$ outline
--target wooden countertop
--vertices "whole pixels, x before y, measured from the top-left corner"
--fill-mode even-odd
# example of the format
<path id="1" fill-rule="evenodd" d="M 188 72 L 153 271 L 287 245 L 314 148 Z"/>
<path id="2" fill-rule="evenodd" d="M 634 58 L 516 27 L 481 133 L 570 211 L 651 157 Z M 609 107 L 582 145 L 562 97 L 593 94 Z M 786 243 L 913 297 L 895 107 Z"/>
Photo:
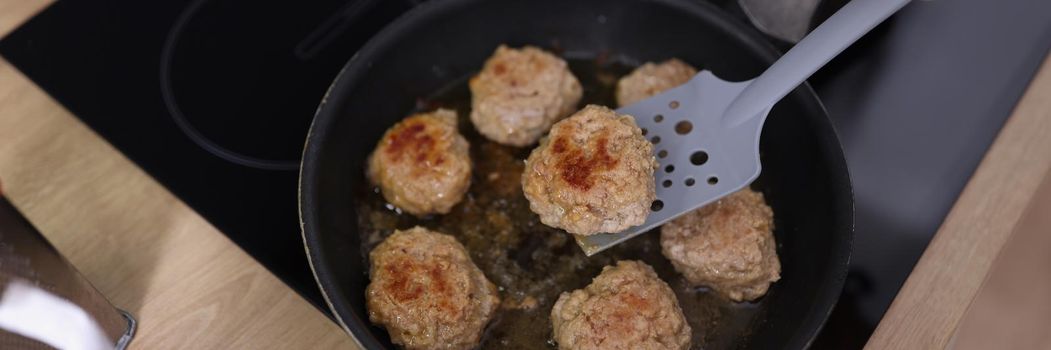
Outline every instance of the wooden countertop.
<path id="1" fill-rule="evenodd" d="M 948 346 L 989 273 L 994 261 L 1012 233 L 1027 228 L 1022 216 L 1030 206 L 1036 206 L 1044 200 L 1037 190 L 1051 168 L 1051 59 L 1046 59 L 943 223 L 906 281 L 870 339 L 867 348 L 878 349 L 940 349 Z M 1043 268 L 1039 268 L 1027 279 L 1050 282 L 1051 275 Z M 1005 317 L 997 319 L 1000 323 L 1014 325 L 1018 320 Z M 1044 339 L 1042 348 L 1051 347 L 1051 339 Z M 1051 306 L 1051 300 L 1043 296 L 1043 303 Z M 968 326 L 969 331 L 982 331 Z M 1051 194 L 1043 190 L 1044 197 Z M 1004 256 L 1010 262 L 1012 256 Z M 1004 344 L 1010 339 L 1002 338 Z"/>
<path id="2" fill-rule="evenodd" d="M 355 344 L 341 329 L 198 215 L 42 91 L 7 62 L 0 59 L 0 174 L 7 197 L 112 303 L 131 312 L 139 322 L 139 329 L 131 344 L 133 348 L 150 349 L 176 348 L 219 349 L 357 348 Z M 49 0 L 0 1 L 0 37 L 48 4 Z"/>
<path id="3" fill-rule="evenodd" d="M 350 337 L 208 223 L 43 92 L 7 62 L 0 59 L 0 174 L 8 197 L 91 282 L 115 304 L 134 313 L 141 325 L 132 346 L 140 348 L 260 348 L 357 348 Z M 1003 298 L 997 287 L 1010 284 L 995 275 L 975 303 L 972 317 L 967 311 L 1011 232 L 1033 232 L 1022 227 L 1046 227 L 1046 215 L 1024 213 L 1051 207 L 1036 198 L 1051 198 L 1051 179 L 1044 187 L 1042 196 L 1034 196 L 1051 163 L 1051 64 L 1046 63 L 993 145 L 868 344 L 868 348 L 946 348 L 952 339 L 972 339 L 970 333 L 986 329 L 982 324 L 972 326 L 971 318 L 989 316 Z M 46 5 L 52 0 L 0 1 L 0 38 Z M 1012 260 L 1009 255 L 996 263 L 1011 272 Z M 1049 346 L 1051 340 L 1046 340 L 1019 344 Z"/>
<path id="4" fill-rule="evenodd" d="M 957 350 L 1004 349 L 1051 349 L 1051 302 L 1047 299 L 1051 294 L 1051 275 L 1047 270 L 1051 263 L 1051 255 L 1047 252 L 1051 244 L 1051 188 L 1051 172 L 1045 178 L 1036 195 L 1023 215 L 1020 222 L 997 258 L 981 290 L 958 327 L 956 336 L 951 342 Z"/>

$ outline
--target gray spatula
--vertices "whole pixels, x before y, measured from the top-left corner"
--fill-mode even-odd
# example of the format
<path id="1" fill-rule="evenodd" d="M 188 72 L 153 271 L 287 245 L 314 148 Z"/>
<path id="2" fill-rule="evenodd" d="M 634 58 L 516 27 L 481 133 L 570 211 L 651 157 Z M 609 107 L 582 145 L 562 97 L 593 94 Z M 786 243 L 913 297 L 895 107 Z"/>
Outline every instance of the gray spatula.
<path id="1" fill-rule="evenodd" d="M 764 122 L 773 105 L 847 47 L 911 0 L 853 0 L 814 30 L 757 78 L 741 82 L 731 82 L 720 79 L 708 71 L 702 71 L 685 84 L 618 110 L 622 113 L 632 115 L 653 144 L 660 167 L 655 173 L 657 198 L 645 223 L 620 233 L 577 236 L 577 242 L 589 256 L 654 228 L 672 219 L 748 186 L 760 174 L 759 141 Z"/>

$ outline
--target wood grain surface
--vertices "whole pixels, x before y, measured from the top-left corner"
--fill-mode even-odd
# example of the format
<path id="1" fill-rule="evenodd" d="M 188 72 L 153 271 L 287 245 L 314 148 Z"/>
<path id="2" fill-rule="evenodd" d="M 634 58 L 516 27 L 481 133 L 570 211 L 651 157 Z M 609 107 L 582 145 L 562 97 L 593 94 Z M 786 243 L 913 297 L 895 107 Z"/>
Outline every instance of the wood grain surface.
<path id="1" fill-rule="evenodd" d="M 987 279 L 975 300 L 971 305 L 959 327 L 950 347 L 957 350 L 1008 349 L 1051 349 L 1051 286 L 1051 252 L 1051 174 L 1049 172 L 1025 213 L 1018 226 L 997 258 Z"/>
<path id="2" fill-rule="evenodd" d="M 51 0 L 5 0 L 0 2 L 0 37 L 4 36 L 22 23 L 27 20 L 33 15 L 43 9 L 53 1 Z"/>
<path id="3" fill-rule="evenodd" d="M 120 153 L 44 93 L 6 61 L 0 60 L 0 176 L 8 199 L 114 304 L 131 312 L 139 320 L 139 329 L 131 348 L 148 349 L 188 348 L 199 349 L 220 349 L 357 348 L 352 339 L 318 311 Z M 0 37 L 46 5 L 49 1 L 31 0 L 0 0 Z"/>
<path id="4" fill-rule="evenodd" d="M 939 349 L 946 348 L 1004 244 L 1018 226 L 1025 210 L 1031 203 L 1039 185 L 1051 166 L 1051 59 L 1046 60 L 984 158 L 875 331 L 866 348 L 875 349 Z"/>

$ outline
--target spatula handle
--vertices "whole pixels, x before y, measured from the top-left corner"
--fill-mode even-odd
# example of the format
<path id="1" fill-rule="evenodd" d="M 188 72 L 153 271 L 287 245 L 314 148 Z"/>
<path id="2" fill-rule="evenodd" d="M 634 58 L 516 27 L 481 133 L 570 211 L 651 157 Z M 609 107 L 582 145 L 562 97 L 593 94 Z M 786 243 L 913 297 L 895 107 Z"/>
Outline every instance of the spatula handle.
<path id="1" fill-rule="evenodd" d="M 906 4 L 911 0 L 852 0 L 815 29 L 758 77 L 730 104 L 723 116 L 723 125 L 734 126 L 754 117 L 765 115 L 764 111 L 777 102 L 842 51 Z"/>

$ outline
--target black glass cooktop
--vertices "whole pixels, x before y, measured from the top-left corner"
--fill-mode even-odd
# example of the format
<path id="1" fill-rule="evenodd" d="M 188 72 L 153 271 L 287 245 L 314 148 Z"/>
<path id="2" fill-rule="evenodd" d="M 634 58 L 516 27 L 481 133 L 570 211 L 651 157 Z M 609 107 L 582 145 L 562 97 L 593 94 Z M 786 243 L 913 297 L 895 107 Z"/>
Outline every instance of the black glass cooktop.
<path id="1" fill-rule="evenodd" d="M 154 1 L 109 0 L 103 1 L 62 1 L 54 4 L 3 40 L 0 53 L 75 114 L 313 304 L 324 310 L 324 303 L 308 267 L 300 235 L 297 212 L 297 174 L 299 158 L 314 110 L 336 73 L 362 43 L 383 26 L 411 6 L 409 1 L 392 0 L 374 1 L 315 0 L 303 7 L 286 2 L 250 1 L 194 1 L 176 0 Z"/>
<path id="2" fill-rule="evenodd" d="M 296 208 L 297 166 L 306 132 L 316 106 L 338 70 L 371 35 L 417 2 L 412 0 L 319 0 L 307 2 L 279 2 L 231 0 L 96 1 L 58 1 L 0 42 L 0 54 L 299 293 L 327 313 L 302 249 Z M 851 270 L 842 298 L 815 348 L 854 348 L 863 345 L 985 152 L 1051 45 L 1051 2 L 1026 0 L 945 0 L 915 2 L 831 63 L 811 80 L 840 132 L 854 184 L 856 200 L 856 238 Z M 714 0 L 745 21 L 733 0 Z"/>

